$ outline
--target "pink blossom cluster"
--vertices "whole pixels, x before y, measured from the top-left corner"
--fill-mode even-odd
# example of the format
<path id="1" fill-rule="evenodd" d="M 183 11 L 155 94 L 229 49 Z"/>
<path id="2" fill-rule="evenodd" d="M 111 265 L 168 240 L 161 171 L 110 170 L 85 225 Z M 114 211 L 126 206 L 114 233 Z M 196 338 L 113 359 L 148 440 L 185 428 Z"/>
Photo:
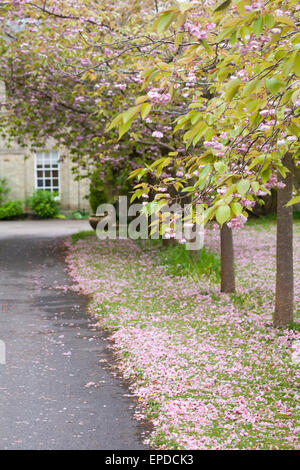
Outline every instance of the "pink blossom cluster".
<path id="1" fill-rule="evenodd" d="M 198 23 L 192 23 L 188 21 L 185 23 L 185 27 L 189 32 L 190 34 L 194 36 L 200 40 L 202 39 L 206 39 L 209 32 L 215 29 L 216 25 L 213 23 L 208 23 L 204 25 L 204 27 L 197 22 Z"/>
<path id="2" fill-rule="evenodd" d="M 265 188 L 269 190 L 276 187 L 279 188 L 284 188 L 285 186 L 286 185 L 282 182 L 278 182 L 277 175 L 274 173 L 273 172 L 265 185 Z"/>
<path id="3" fill-rule="evenodd" d="M 154 137 L 160 139 L 162 138 L 164 134 L 160 131 L 156 130 L 157 131 L 152 132 L 152 137 Z"/>
<path id="4" fill-rule="evenodd" d="M 248 199 L 242 199 L 240 202 L 242 206 L 252 208 L 255 206 L 256 202 Z"/>
<path id="5" fill-rule="evenodd" d="M 239 229 L 243 228 L 247 220 L 247 217 L 242 214 L 241 215 L 233 218 L 227 223 L 228 227 L 229 227 L 232 229 Z"/>
<path id="6" fill-rule="evenodd" d="M 249 12 L 259 9 L 264 10 L 265 8 L 265 4 L 264 0 L 255 0 L 257 1 L 252 1 L 251 5 L 245 5 L 245 10 Z"/>
<path id="7" fill-rule="evenodd" d="M 151 101 L 151 102 L 156 103 L 161 103 L 165 104 L 169 102 L 171 99 L 171 97 L 169 93 L 165 93 L 163 90 L 156 88 L 152 88 L 147 94 Z"/>
<path id="8" fill-rule="evenodd" d="M 124 83 L 118 83 L 113 86 L 117 89 L 123 90 L 126 89 L 127 85 Z"/>
<path id="9" fill-rule="evenodd" d="M 204 141 L 203 145 L 207 148 L 212 148 L 219 151 L 224 150 L 224 145 L 219 142 L 217 136 L 213 136 L 210 141 Z"/>

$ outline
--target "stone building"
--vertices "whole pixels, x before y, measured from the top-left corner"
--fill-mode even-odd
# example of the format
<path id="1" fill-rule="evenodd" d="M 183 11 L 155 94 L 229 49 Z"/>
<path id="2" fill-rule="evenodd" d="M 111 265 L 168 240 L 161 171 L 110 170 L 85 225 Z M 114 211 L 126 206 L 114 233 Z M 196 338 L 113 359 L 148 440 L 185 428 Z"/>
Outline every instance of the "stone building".
<path id="1" fill-rule="evenodd" d="M 66 157 L 62 158 L 67 152 L 58 151 L 55 147 L 55 142 L 49 141 L 44 149 L 31 150 L 31 148 L 25 149 L 20 147 L 16 144 L 8 146 L 4 141 L 0 141 L 0 179 L 4 177 L 7 181 L 10 189 L 7 199 L 14 200 L 19 200 L 23 201 L 37 189 L 43 189 L 58 193 L 61 211 L 66 211 L 89 210 L 89 205 L 87 197 L 89 190 L 89 183 L 87 179 L 82 179 L 76 182 L 72 170 L 72 163 L 70 159 Z M 6 100 L 5 84 L 0 80 L 0 102 L 5 104 Z"/>
<path id="2" fill-rule="evenodd" d="M 72 162 L 67 158 L 62 158 L 60 151 L 49 145 L 44 149 L 39 149 L 35 151 L 21 148 L 16 145 L 9 147 L 2 141 L 0 144 L 0 178 L 6 178 L 10 190 L 7 198 L 13 200 L 19 199 L 23 201 L 37 189 L 41 189 L 57 192 L 60 203 L 60 207 L 62 211 L 73 211 L 85 209 L 89 210 L 89 205 L 87 197 L 89 186 L 88 180 L 82 179 L 76 182 L 72 171 Z"/>

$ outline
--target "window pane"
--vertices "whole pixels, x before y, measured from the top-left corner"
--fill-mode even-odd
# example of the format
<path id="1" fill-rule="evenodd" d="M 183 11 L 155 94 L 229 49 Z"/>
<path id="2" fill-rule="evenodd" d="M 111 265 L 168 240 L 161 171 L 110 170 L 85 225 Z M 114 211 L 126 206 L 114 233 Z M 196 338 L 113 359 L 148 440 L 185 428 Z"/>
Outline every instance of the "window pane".
<path id="1" fill-rule="evenodd" d="M 40 152 L 36 154 L 36 160 L 38 164 L 42 164 L 43 162 L 43 156 L 44 156 L 43 152 Z"/>
<path id="2" fill-rule="evenodd" d="M 57 151 L 51 151 L 49 154 L 49 156 L 51 159 L 52 164 L 56 164 L 58 162 L 59 156 Z"/>
<path id="3" fill-rule="evenodd" d="M 42 189 L 52 191 L 59 193 L 59 151 L 44 151 L 42 152 L 37 152 L 35 156 L 36 180 L 36 189 Z"/>

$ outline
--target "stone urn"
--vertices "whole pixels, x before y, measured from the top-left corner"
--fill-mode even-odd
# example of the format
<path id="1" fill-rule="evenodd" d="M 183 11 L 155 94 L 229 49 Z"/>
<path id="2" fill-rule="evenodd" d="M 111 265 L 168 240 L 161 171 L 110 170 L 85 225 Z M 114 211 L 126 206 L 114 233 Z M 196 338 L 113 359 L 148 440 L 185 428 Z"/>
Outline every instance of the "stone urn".
<path id="1" fill-rule="evenodd" d="M 102 220 L 103 218 L 103 216 L 98 216 L 94 214 L 92 214 L 89 218 L 89 222 L 90 226 L 94 229 L 92 230 L 96 230 L 98 222 Z"/>

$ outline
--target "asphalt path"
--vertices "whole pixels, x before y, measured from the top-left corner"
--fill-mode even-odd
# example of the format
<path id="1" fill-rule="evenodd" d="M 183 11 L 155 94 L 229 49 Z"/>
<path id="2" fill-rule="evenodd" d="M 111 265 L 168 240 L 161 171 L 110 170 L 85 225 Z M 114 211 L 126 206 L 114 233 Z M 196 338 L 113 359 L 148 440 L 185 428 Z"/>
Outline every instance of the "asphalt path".
<path id="1" fill-rule="evenodd" d="M 70 282 L 64 260 L 63 236 L 89 227 L 82 221 L 75 223 L 60 221 L 48 225 L 35 222 L 0 223 L 0 340 L 6 347 L 6 364 L 0 364 L 0 450 L 13 449 L 23 450 L 28 449 L 40 450 L 73 449 L 136 450 L 146 448 L 142 443 L 146 431 L 146 425 L 135 420 L 133 414 L 136 403 L 123 382 L 112 370 L 113 358 L 107 347 L 108 343 L 105 333 L 95 327 L 94 320 L 87 315 L 87 298 L 65 288 Z"/>

